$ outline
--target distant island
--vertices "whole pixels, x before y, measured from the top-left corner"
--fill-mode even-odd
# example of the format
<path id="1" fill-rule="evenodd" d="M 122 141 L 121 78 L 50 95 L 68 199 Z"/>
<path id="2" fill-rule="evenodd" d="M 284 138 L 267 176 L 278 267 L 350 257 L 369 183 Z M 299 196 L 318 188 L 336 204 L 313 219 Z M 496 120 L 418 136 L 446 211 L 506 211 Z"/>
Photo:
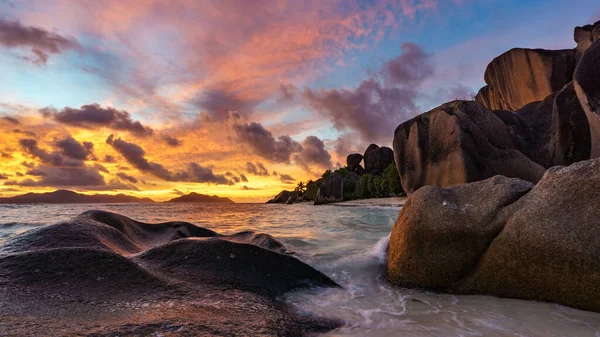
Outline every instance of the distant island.
<path id="1" fill-rule="evenodd" d="M 57 190 L 53 192 L 41 193 L 29 193 L 12 197 L 0 198 L 0 204 L 18 204 L 41 203 L 59 204 L 66 203 L 155 203 L 151 198 L 139 198 L 122 194 L 112 195 L 100 194 L 90 195 L 82 194 L 68 190 Z"/>
<path id="2" fill-rule="evenodd" d="M 123 194 L 112 195 L 102 194 L 87 195 L 68 190 L 55 190 L 57 191 L 42 193 L 29 193 L 12 197 L 0 198 L 0 204 L 30 204 L 37 203 L 60 204 L 73 204 L 77 203 L 81 204 L 119 203 L 155 203 L 155 201 L 149 198 L 140 198 Z M 167 201 L 164 203 L 235 203 L 228 198 L 223 197 L 204 195 L 193 192 Z"/>
<path id="3" fill-rule="evenodd" d="M 165 203 L 235 203 L 228 198 L 224 197 L 219 197 L 215 195 L 211 196 L 193 192 L 176 198 L 173 198 Z"/>

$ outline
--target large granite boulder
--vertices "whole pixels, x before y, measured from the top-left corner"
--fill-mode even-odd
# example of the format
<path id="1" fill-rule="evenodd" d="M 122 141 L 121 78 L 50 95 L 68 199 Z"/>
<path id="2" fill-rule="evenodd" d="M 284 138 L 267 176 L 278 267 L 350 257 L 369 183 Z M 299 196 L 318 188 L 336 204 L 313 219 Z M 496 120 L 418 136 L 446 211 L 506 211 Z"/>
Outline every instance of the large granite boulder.
<path id="1" fill-rule="evenodd" d="M 556 50 L 532 49 L 515 48 L 508 51 L 493 60 L 486 69 L 484 78 L 487 86 L 478 93 L 476 100 L 483 104 L 489 109 L 494 110 L 501 109 L 514 111 L 529 103 L 542 100 L 552 93 L 558 90 L 571 81 L 576 64 L 576 54 L 574 49 Z"/>
<path id="2" fill-rule="evenodd" d="M 549 169 L 537 185 L 516 179 L 496 177 L 483 181 L 444 189 L 432 186 L 423 188 L 410 196 L 399 216 L 390 236 L 387 265 L 389 280 L 396 285 L 428 288 L 460 294 L 485 294 L 532 300 L 550 301 L 586 310 L 600 311 L 600 262 L 600 208 L 596 207 L 600 200 L 600 158 L 576 163 L 568 167 L 554 167 Z"/>
<path id="3" fill-rule="evenodd" d="M 344 188 L 343 177 L 336 173 L 332 173 L 326 178 L 324 180 L 318 190 L 315 198 L 314 205 L 320 205 L 330 203 L 340 202 L 344 200 Z"/>
<path id="4" fill-rule="evenodd" d="M 358 153 L 354 153 L 347 156 L 347 161 L 346 159 L 348 169 L 352 172 L 354 172 L 358 174 L 362 174 L 364 171 L 364 169 L 360 164 L 363 159 L 363 155 L 362 155 Z"/>
<path id="5" fill-rule="evenodd" d="M 284 245 L 269 235 L 247 231 L 231 235 L 224 235 L 183 222 L 152 224 L 142 223 L 117 214 L 91 210 L 69 221 L 39 228 L 11 238 L 0 246 L 0 314 L 3 329 L 16 336 L 66 335 L 111 335 L 144 336 L 164 334 L 202 336 L 211 335 L 269 335 L 302 336 L 335 328 L 336 321 L 298 315 L 288 311 L 277 299 L 285 292 L 313 286 L 336 287 L 335 283 L 325 275 L 287 253 Z"/>
<path id="6" fill-rule="evenodd" d="M 595 41 L 600 39 L 600 21 L 598 21 L 593 24 L 580 27 L 576 27 L 574 31 L 574 39 L 577 44 L 576 50 L 577 54 L 577 60 L 579 60 L 583 54 Z"/>
<path id="7" fill-rule="evenodd" d="M 591 138 L 591 157 L 594 158 L 600 157 L 600 40 L 597 40 L 587 49 L 578 64 L 574 77 L 574 85 L 577 95 L 589 122 Z"/>
<path id="8" fill-rule="evenodd" d="M 535 183 L 541 178 L 545 168 L 531 160 L 518 150 L 509 130 L 500 117 L 475 101 L 453 101 L 403 123 L 397 127 L 393 141 L 395 161 L 404 191 L 411 193 L 424 185 L 435 185 L 445 187 L 481 180 L 498 175 L 520 178 Z"/>
<path id="9" fill-rule="evenodd" d="M 364 156 L 365 171 L 372 174 L 377 175 L 382 173 L 394 160 L 394 155 L 392 149 L 385 147 L 380 147 L 375 144 L 370 144 L 365 151 Z"/>

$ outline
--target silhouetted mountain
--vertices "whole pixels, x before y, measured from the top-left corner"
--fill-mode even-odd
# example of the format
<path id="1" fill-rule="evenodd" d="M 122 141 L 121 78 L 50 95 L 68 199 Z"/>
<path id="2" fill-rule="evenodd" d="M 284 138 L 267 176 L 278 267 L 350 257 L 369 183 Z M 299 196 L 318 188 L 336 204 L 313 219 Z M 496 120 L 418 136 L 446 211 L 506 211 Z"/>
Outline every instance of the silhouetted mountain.
<path id="1" fill-rule="evenodd" d="M 228 198 L 224 197 L 219 197 L 215 195 L 211 196 L 192 192 L 192 193 L 175 198 L 172 199 L 166 202 L 169 203 L 174 203 L 178 202 L 183 203 L 235 203 Z"/>
<path id="2" fill-rule="evenodd" d="M 0 198 L 0 203 L 5 204 L 9 203 L 14 204 L 43 203 L 61 204 L 62 203 L 153 203 L 154 201 L 149 198 L 139 198 L 122 194 L 114 195 L 107 195 L 103 194 L 89 195 L 82 194 L 67 190 L 57 190 L 53 192 L 43 193 L 29 193 L 17 196 L 4 198 Z"/>

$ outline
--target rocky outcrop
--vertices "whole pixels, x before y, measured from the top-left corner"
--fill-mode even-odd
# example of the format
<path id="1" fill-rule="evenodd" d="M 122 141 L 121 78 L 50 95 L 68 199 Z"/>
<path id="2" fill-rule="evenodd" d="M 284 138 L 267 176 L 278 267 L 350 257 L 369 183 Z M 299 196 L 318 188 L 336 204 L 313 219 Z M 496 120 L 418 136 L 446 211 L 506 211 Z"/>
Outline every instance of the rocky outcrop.
<path id="1" fill-rule="evenodd" d="M 296 199 L 298 194 L 296 191 L 291 191 L 283 190 L 276 196 L 272 199 L 267 202 L 269 204 L 274 204 L 272 203 L 281 204 L 285 204 L 289 201 L 287 200 L 292 200 L 292 201 Z"/>
<path id="2" fill-rule="evenodd" d="M 577 56 L 577 60 L 579 60 L 583 54 L 596 40 L 600 40 L 600 20 L 595 23 L 590 25 L 586 25 L 582 27 L 576 27 L 574 33 L 574 39 L 577 44 L 576 50 Z"/>
<path id="3" fill-rule="evenodd" d="M 354 153 L 347 156 L 347 161 L 346 159 L 347 164 L 347 168 L 352 172 L 354 172 L 360 175 L 364 173 L 364 169 L 360 164 L 363 159 L 363 155 L 362 155 L 358 153 Z"/>
<path id="4" fill-rule="evenodd" d="M 589 122 L 592 146 L 591 153 L 592 158 L 600 157 L 600 40 L 598 40 L 586 50 L 579 63 L 575 72 L 574 81 L 574 85 L 577 95 Z M 600 28 L 599 23 L 594 30 L 596 33 Z"/>
<path id="5" fill-rule="evenodd" d="M 404 190 L 410 193 L 425 185 L 435 185 L 444 187 L 481 180 L 498 175 L 502 175 L 524 179 L 536 183 L 541 177 L 545 169 L 531 160 L 518 150 L 508 129 L 501 118 L 475 101 L 456 101 L 448 103 L 401 124 L 396 129 L 393 143 L 395 160 Z"/>
<path id="6" fill-rule="evenodd" d="M 554 302 L 586 310 L 600 311 L 600 294 L 597 290 L 600 278 L 600 208 L 593 206 L 600 202 L 600 159 L 579 162 L 567 167 L 554 167 L 548 170 L 541 181 L 535 186 L 522 180 L 499 177 L 447 189 L 431 186 L 422 188 L 408 198 L 392 231 L 389 244 L 387 269 L 389 280 L 396 285 L 428 288 L 460 294 L 485 294 L 524 299 Z"/>
<path id="7" fill-rule="evenodd" d="M 3 328 L 15 335 L 63 335 L 66 328 L 72 335 L 152 335 L 182 329 L 191 335 L 302 335 L 334 328 L 337 323 L 329 320 L 298 316 L 287 311 L 275 298 L 286 292 L 312 286 L 337 287 L 333 281 L 318 271 L 290 255 L 281 243 L 269 235 L 247 231 L 232 235 L 223 235 L 183 222 L 152 224 L 141 223 L 114 213 L 89 211 L 69 221 L 32 230 L 10 239 L 0 247 L 0 314 Z M 67 313 L 78 313 L 66 320 Z"/>
<path id="8" fill-rule="evenodd" d="M 370 144 L 366 150 L 364 154 L 365 172 L 376 175 L 381 174 L 390 164 L 394 162 L 394 154 L 391 148 L 385 147 L 380 147 L 375 144 Z"/>
<path id="9" fill-rule="evenodd" d="M 495 58 L 486 69 L 484 78 L 487 86 L 478 93 L 476 100 L 483 104 L 489 109 L 494 110 L 500 109 L 509 110 L 516 110 L 529 103 L 542 100 L 571 81 L 576 64 L 575 51 L 571 49 L 559 50 L 527 49 L 515 48 Z"/>
<path id="10" fill-rule="evenodd" d="M 314 203 L 316 205 L 320 205 L 330 203 L 340 202 L 344 200 L 344 186 L 343 177 L 336 173 L 332 173 L 324 180 L 318 190 Z"/>

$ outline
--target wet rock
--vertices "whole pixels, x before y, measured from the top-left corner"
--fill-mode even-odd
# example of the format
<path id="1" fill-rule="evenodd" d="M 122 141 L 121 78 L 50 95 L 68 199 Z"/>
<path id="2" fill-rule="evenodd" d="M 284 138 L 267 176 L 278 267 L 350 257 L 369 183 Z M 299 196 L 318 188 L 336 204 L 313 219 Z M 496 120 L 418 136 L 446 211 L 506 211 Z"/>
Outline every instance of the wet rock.
<path id="1" fill-rule="evenodd" d="M 183 334 L 254 335 L 277 335 L 283 333 L 299 336 L 336 327 L 338 323 L 331 320 L 296 316 L 275 299 L 285 292 L 308 287 L 336 287 L 335 281 L 290 255 L 282 244 L 270 235 L 248 231 L 226 236 L 183 222 L 145 224 L 117 214 L 90 210 L 70 221 L 39 228 L 11 238 L 0 247 L 0 315 L 3 326 L 18 335 L 61 335 L 104 334 L 131 329 L 149 334 L 165 331 L 164 322 L 179 322 L 174 331 L 185 327 Z"/>
<path id="2" fill-rule="evenodd" d="M 518 150 L 509 130 L 501 118 L 475 101 L 454 101 L 427 112 L 401 124 L 396 129 L 393 143 L 395 160 L 404 190 L 410 194 L 422 186 L 431 185 L 445 187 L 482 180 L 497 175 L 520 178 L 535 183 L 540 179 L 546 169 L 531 160 Z"/>
<path id="3" fill-rule="evenodd" d="M 394 227 L 390 238 L 388 256 L 388 280 L 397 285 L 428 288 L 460 294 L 487 294 L 506 297 L 554 302 L 586 310 L 600 311 L 600 294 L 597 289 L 600 279 L 600 208 L 593 206 L 600 202 L 600 158 L 576 163 L 568 167 L 554 167 L 548 170 L 541 181 L 535 186 L 521 180 L 496 177 L 484 181 L 443 189 L 431 186 L 421 189 L 409 197 Z"/>

